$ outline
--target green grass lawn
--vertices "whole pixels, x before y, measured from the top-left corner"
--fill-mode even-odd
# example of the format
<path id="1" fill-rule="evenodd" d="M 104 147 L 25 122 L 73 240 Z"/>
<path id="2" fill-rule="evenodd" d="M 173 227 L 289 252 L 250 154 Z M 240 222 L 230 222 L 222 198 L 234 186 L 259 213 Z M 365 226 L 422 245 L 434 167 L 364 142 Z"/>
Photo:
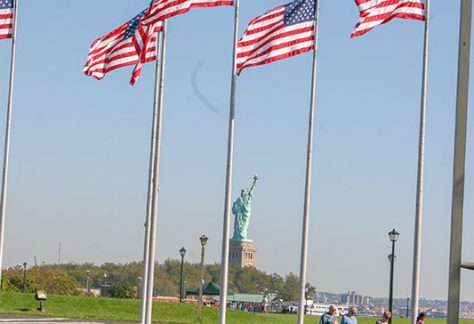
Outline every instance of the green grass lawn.
<path id="1" fill-rule="evenodd" d="M 104 320 L 134 322 L 139 322 L 139 301 L 133 300 L 102 298 L 49 295 L 46 304 L 46 312 L 41 313 L 36 310 L 39 304 L 34 298 L 33 294 L 2 292 L 0 296 L 0 314 L 10 314 L 34 316 L 43 316 L 90 320 Z M 155 302 L 153 306 L 153 323 L 159 323 L 176 324 L 197 323 L 197 305 L 192 305 Z M 227 315 L 227 323 L 232 324 L 249 324 L 270 323 L 275 324 L 296 323 L 296 315 L 284 315 L 262 314 L 228 310 Z M 218 309 L 204 307 L 202 323 L 218 323 Z M 375 318 L 359 318 L 359 324 L 375 324 Z M 319 323 L 319 316 L 307 316 L 304 323 Z M 407 319 L 394 319 L 393 323 L 398 324 L 408 323 Z M 426 323 L 445 323 L 445 320 L 430 320 Z M 459 321 L 464 324 L 474 324 L 474 321 Z"/>

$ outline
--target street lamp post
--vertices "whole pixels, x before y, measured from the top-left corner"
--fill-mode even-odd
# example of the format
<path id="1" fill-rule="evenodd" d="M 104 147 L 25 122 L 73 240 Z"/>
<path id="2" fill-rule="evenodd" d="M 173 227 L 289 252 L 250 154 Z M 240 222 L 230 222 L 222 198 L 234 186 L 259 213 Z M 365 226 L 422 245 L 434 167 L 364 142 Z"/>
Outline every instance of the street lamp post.
<path id="1" fill-rule="evenodd" d="M 86 271 L 86 276 L 87 274 L 86 281 L 86 292 L 88 295 L 89 291 L 89 285 L 90 271 Z"/>
<path id="2" fill-rule="evenodd" d="M 24 262 L 23 265 L 24 270 L 23 283 L 23 292 L 25 293 L 27 288 L 26 277 L 27 266 L 27 262 Z"/>
<path id="3" fill-rule="evenodd" d="M 180 277 L 180 303 L 182 303 L 184 298 L 184 294 L 183 277 L 183 271 L 184 257 L 186 253 L 186 249 L 183 247 L 179 250 L 181 258 Z"/>
<path id="4" fill-rule="evenodd" d="M 201 272 L 201 277 L 199 289 L 198 313 L 198 320 L 201 321 L 202 317 L 202 313 L 203 295 L 203 291 L 204 271 L 204 261 L 205 245 L 207 244 L 208 238 L 204 235 L 203 235 L 198 239 L 200 239 L 201 245 L 202 246 L 201 253 L 201 262 L 200 266 Z"/>
<path id="5" fill-rule="evenodd" d="M 399 235 L 399 233 L 394 229 L 388 233 L 390 240 L 392 243 L 392 253 L 387 257 L 389 257 L 390 265 L 390 278 L 389 297 L 389 311 L 392 312 L 393 300 L 393 283 L 394 271 L 395 251 L 395 243 L 398 239 Z M 392 322 L 392 315 L 389 320 L 389 324 L 393 323 Z"/>
<path id="6" fill-rule="evenodd" d="M 409 316 L 409 303 L 410 299 L 411 298 L 407 297 L 407 301 L 406 308 L 407 306 L 406 311 L 406 318 L 410 317 Z"/>
<path id="7" fill-rule="evenodd" d="M 183 282 L 183 290 L 185 293 L 186 289 L 186 279 L 184 279 Z"/>
<path id="8" fill-rule="evenodd" d="M 140 277 L 137 277 L 138 284 L 137 295 L 137 299 L 140 299 L 140 296 L 142 296 L 141 292 L 142 286 L 142 277 L 138 276 Z"/>

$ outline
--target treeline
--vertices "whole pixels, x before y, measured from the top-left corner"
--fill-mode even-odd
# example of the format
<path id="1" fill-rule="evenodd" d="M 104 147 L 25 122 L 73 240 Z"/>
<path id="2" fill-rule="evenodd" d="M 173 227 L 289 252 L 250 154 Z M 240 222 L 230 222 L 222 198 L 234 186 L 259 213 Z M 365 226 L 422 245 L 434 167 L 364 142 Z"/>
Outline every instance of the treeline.
<path id="1" fill-rule="evenodd" d="M 26 270 L 26 292 L 34 292 L 41 289 L 51 294 L 60 294 L 73 295 L 84 294 L 86 287 L 93 288 L 100 288 L 103 284 L 110 285 L 112 297 L 121 298 L 137 298 L 142 274 L 142 262 L 133 262 L 124 264 L 106 263 L 100 266 L 90 263 L 76 264 L 72 263 L 56 265 L 45 265 L 32 267 Z M 229 290 L 238 293 L 260 294 L 265 292 L 274 293 L 286 300 L 297 300 L 299 295 L 299 277 L 292 273 L 283 277 L 277 274 L 269 274 L 255 268 L 230 266 L 229 271 Z M 169 296 L 179 296 L 180 276 L 180 262 L 176 260 L 168 260 L 161 264 L 157 264 L 155 268 L 154 287 L 154 295 Z M 24 291 L 24 270 L 22 266 L 16 266 L 3 271 L 2 280 L 2 289 L 13 291 Z M 184 263 L 184 276 L 185 290 L 189 290 L 199 286 L 200 278 L 200 264 Z M 220 264 L 205 265 L 205 282 L 220 283 Z M 312 295 L 315 289 L 307 283 L 308 294 Z"/>

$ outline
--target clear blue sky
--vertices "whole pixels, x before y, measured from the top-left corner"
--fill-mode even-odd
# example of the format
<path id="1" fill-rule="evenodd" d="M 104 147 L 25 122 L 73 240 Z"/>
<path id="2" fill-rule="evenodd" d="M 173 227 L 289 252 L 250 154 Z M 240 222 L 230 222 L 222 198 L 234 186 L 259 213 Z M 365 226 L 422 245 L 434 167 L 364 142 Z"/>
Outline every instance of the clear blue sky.
<path id="1" fill-rule="evenodd" d="M 149 1 L 106 0 L 85 2 L 58 0 L 20 1 L 20 6 L 8 208 L 4 265 L 39 262 L 56 263 L 58 244 L 62 241 L 62 262 L 125 262 L 142 259 L 153 89 L 154 64 L 147 64 L 136 87 L 129 87 L 130 67 L 112 72 L 101 82 L 83 75 L 82 69 L 91 42 L 137 14 Z M 349 36 L 359 15 L 353 1 L 321 1 L 314 165 L 308 279 L 318 290 L 341 292 L 351 290 L 374 296 L 387 296 L 390 244 L 387 234 L 394 227 L 402 234 L 397 245 L 395 297 L 410 296 L 412 264 L 422 52 L 423 23 L 398 19 L 352 41 Z M 157 255 L 158 261 L 178 257 L 182 245 L 188 250 L 186 261 L 199 262 L 199 235 L 208 235 L 207 262 L 220 262 L 227 141 L 228 102 L 230 81 L 233 10 L 229 7 L 197 10 L 171 20 L 169 26 Z M 299 272 L 307 126 L 312 54 L 306 54 L 276 63 L 246 70 L 238 80 L 233 201 L 242 187 L 250 186 L 253 171 L 261 177 L 256 190 L 249 236 L 256 242 L 258 268 L 273 273 Z M 425 198 L 422 256 L 421 296 L 446 300 L 448 262 L 459 11 L 459 1 L 433 1 L 432 11 L 426 151 Z M 474 226 L 472 144 L 469 140 L 466 182 L 464 260 L 474 261 L 474 238 L 470 232 Z M 242 0 L 240 35 L 251 18 L 281 3 L 275 0 L 257 1 Z M 10 41 L 0 42 L 0 104 L 5 110 L 8 84 Z M 474 301 L 474 273 L 464 272 L 462 298 Z M 194 77 L 200 90 L 217 109 L 211 109 L 201 102 L 191 84 Z M 2 111 L 0 129 L 3 138 L 5 117 Z"/>

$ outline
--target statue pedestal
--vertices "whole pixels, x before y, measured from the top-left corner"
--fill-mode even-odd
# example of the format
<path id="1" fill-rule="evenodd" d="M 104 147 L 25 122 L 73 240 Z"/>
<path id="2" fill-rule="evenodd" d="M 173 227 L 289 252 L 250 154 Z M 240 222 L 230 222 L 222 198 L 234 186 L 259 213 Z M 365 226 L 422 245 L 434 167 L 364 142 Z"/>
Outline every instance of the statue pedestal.
<path id="1" fill-rule="evenodd" d="M 230 264 L 236 264 L 242 267 L 255 267 L 255 254 L 256 250 L 255 246 L 251 240 L 247 241 L 240 241 L 230 240 L 229 261 Z"/>

